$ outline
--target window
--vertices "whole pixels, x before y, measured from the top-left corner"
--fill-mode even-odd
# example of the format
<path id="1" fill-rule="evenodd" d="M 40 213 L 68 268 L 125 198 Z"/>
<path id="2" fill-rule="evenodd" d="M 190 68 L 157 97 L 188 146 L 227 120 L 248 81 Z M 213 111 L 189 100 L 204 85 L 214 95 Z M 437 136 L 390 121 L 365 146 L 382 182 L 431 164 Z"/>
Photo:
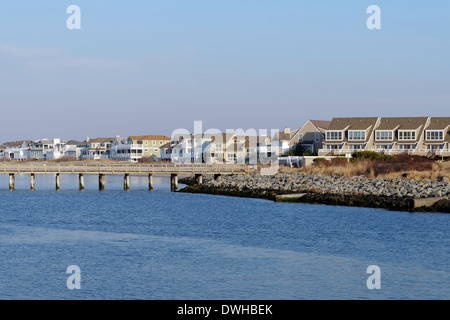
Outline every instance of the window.
<path id="1" fill-rule="evenodd" d="M 326 139 L 329 140 L 342 140 L 342 131 L 327 131 L 326 134 Z"/>
<path id="2" fill-rule="evenodd" d="M 156 141 L 152 141 L 152 145 L 155 146 L 156 145 Z"/>
<path id="3" fill-rule="evenodd" d="M 401 131 L 399 131 L 399 140 L 415 140 L 416 138 L 416 131 L 410 130 L 407 131 L 405 130 Z"/>
<path id="4" fill-rule="evenodd" d="M 299 133 L 299 142 L 303 142 L 303 134 L 301 133 Z"/>
<path id="5" fill-rule="evenodd" d="M 364 144 L 357 145 L 354 145 L 350 144 L 349 147 L 350 150 L 362 150 L 366 147 L 365 146 Z"/>
<path id="6" fill-rule="evenodd" d="M 444 145 L 434 144 L 432 145 L 427 145 L 427 150 L 430 151 L 440 150 L 443 149 Z"/>
<path id="7" fill-rule="evenodd" d="M 393 131 L 392 131 L 388 130 L 390 131 L 376 131 L 375 135 L 375 139 L 378 140 L 393 140 Z"/>
<path id="8" fill-rule="evenodd" d="M 326 145 L 326 149 L 329 150 L 339 149 L 339 145 Z"/>
<path id="9" fill-rule="evenodd" d="M 367 132 L 360 130 L 349 130 L 348 133 L 348 139 L 351 140 L 365 140 L 365 133 Z"/>
<path id="10" fill-rule="evenodd" d="M 443 140 L 444 134 L 445 133 L 441 130 L 437 131 L 426 131 L 426 140 Z"/>
<path id="11" fill-rule="evenodd" d="M 400 144 L 399 147 L 401 150 L 408 150 L 415 149 L 415 145 L 411 144 Z"/>
<path id="12" fill-rule="evenodd" d="M 320 142 L 320 133 L 315 133 L 315 142 Z"/>

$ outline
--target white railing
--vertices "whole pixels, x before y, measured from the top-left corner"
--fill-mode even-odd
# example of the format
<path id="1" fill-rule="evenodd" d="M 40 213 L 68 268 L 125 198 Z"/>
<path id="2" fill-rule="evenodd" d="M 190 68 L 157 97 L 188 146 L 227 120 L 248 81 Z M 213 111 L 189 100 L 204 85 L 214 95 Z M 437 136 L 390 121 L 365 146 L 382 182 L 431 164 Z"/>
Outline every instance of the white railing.
<path id="1" fill-rule="evenodd" d="M 436 155 L 445 156 L 450 156 L 450 149 L 439 149 L 435 151 Z"/>

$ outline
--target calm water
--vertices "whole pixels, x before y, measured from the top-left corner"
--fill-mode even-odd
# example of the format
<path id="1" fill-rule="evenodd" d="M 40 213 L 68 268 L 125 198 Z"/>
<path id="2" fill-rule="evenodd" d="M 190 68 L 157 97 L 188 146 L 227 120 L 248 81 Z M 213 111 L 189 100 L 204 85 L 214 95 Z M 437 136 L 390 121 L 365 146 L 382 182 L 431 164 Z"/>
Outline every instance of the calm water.
<path id="1" fill-rule="evenodd" d="M 107 176 L 106 192 L 98 192 L 98 178 L 85 176 L 86 192 L 77 191 L 78 176 L 62 175 L 60 192 L 54 191 L 54 176 L 36 176 L 36 192 L 29 192 L 29 175 L 16 176 L 16 192 L 8 192 L 7 175 L 0 175 L 0 299 L 450 299 L 450 214 L 418 214 L 359 208 L 275 203 L 263 200 L 232 198 L 217 196 L 170 193 L 168 178 L 155 178 L 156 191 L 147 192 L 147 178 L 131 177 L 132 192 L 122 191 L 122 177 Z M 81 290 L 69 290 L 66 286 L 68 265 L 78 265 L 81 269 Z M 368 265 L 378 265 L 381 269 L 381 290 L 369 290 L 366 286 Z"/>

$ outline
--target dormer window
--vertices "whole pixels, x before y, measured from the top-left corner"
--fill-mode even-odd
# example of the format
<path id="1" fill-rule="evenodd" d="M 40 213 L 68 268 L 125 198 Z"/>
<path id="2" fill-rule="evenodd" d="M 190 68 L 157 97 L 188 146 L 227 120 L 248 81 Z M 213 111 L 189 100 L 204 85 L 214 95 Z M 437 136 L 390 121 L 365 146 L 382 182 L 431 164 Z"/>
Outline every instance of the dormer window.
<path id="1" fill-rule="evenodd" d="M 348 140 L 352 141 L 359 140 L 359 141 L 367 139 L 366 138 L 366 132 L 363 130 L 349 130 L 348 133 Z"/>
<path id="2" fill-rule="evenodd" d="M 427 130 L 426 133 L 426 140 L 443 140 L 444 136 L 444 131 L 442 130 Z"/>
<path id="3" fill-rule="evenodd" d="M 399 130 L 399 140 L 416 140 L 416 131 L 414 130 Z"/>
<path id="4" fill-rule="evenodd" d="M 343 137 L 343 132 L 341 131 L 327 131 L 326 134 L 326 140 L 332 141 L 331 140 L 341 141 Z"/>
<path id="5" fill-rule="evenodd" d="M 379 141 L 382 140 L 393 140 L 393 131 L 389 130 L 381 131 L 382 130 L 378 131 L 378 129 L 375 133 L 375 139 Z"/>

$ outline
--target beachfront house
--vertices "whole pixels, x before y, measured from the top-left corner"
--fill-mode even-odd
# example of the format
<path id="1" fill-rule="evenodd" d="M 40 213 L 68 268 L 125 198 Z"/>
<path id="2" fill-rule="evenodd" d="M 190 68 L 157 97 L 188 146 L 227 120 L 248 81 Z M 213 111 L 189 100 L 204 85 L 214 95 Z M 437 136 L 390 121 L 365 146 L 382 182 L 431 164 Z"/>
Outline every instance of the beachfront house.
<path id="1" fill-rule="evenodd" d="M 351 154 L 356 151 L 374 151 L 383 154 L 391 155 L 403 153 L 413 155 L 428 156 L 432 157 L 437 156 L 441 156 L 445 157 L 450 156 L 449 144 L 450 140 L 450 117 L 386 117 L 382 118 L 334 118 L 325 133 L 324 147 L 319 152 L 319 156 Z"/>
<path id="2" fill-rule="evenodd" d="M 323 145 L 325 137 L 325 132 L 328 128 L 331 122 L 327 120 L 308 120 L 302 127 L 292 132 L 290 141 L 289 142 L 289 149 L 293 149 L 297 143 L 301 142 L 304 148 L 314 153 L 318 153 L 319 150 L 323 148 Z"/>
<path id="3" fill-rule="evenodd" d="M 23 160 L 30 159 L 29 146 L 32 141 L 16 141 L 18 142 L 13 142 L 5 143 L 5 144 L 2 149 L 3 149 L 1 156 L 2 159 L 15 160 Z"/>
<path id="4" fill-rule="evenodd" d="M 56 138 L 52 140 L 46 139 L 42 139 L 33 141 L 29 146 L 29 155 L 30 159 L 41 160 L 46 160 L 59 158 L 61 156 L 62 146 L 63 144 L 59 138 Z"/>
<path id="5" fill-rule="evenodd" d="M 332 155 L 350 155 L 357 151 L 364 151 L 372 149 L 371 146 L 373 142 L 373 133 L 375 129 L 379 124 L 380 120 L 378 117 L 368 117 L 366 118 L 333 118 L 329 126 L 325 131 L 325 139 L 323 143 L 323 149 L 318 150 L 319 156 Z"/>
<path id="6" fill-rule="evenodd" d="M 375 130 L 373 147 L 370 150 L 385 154 L 396 154 L 400 153 L 419 154 L 421 149 L 423 151 L 423 133 L 425 128 L 429 123 L 429 117 L 394 117 L 392 118 L 381 118 L 379 124 Z"/>
<path id="7" fill-rule="evenodd" d="M 163 135 L 145 135 L 141 136 L 133 136 L 125 137 L 117 136 L 112 143 L 111 150 L 111 160 L 118 160 L 136 162 L 144 158 L 161 159 L 161 147 L 170 142 L 170 138 Z"/>
<path id="8" fill-rule="evenodd" d="M 423 142 L 424 149 L 421 150 L 421 153 L 425 153 L 429 156 L 450 156 L 450 117 L 431 117 L 428 125 L 425 130 Z"/>
<path id="9" fill-rule="evenodd" d="M 78 146 L 83 149 L 81 149 L 81 160 L 92 160 L 109 159 L 110 150 L 112 143 L 114 139 L 112 138 L 101 138 L 91 139 L 87 137 L 85 142 L 82 143 Z"/>

